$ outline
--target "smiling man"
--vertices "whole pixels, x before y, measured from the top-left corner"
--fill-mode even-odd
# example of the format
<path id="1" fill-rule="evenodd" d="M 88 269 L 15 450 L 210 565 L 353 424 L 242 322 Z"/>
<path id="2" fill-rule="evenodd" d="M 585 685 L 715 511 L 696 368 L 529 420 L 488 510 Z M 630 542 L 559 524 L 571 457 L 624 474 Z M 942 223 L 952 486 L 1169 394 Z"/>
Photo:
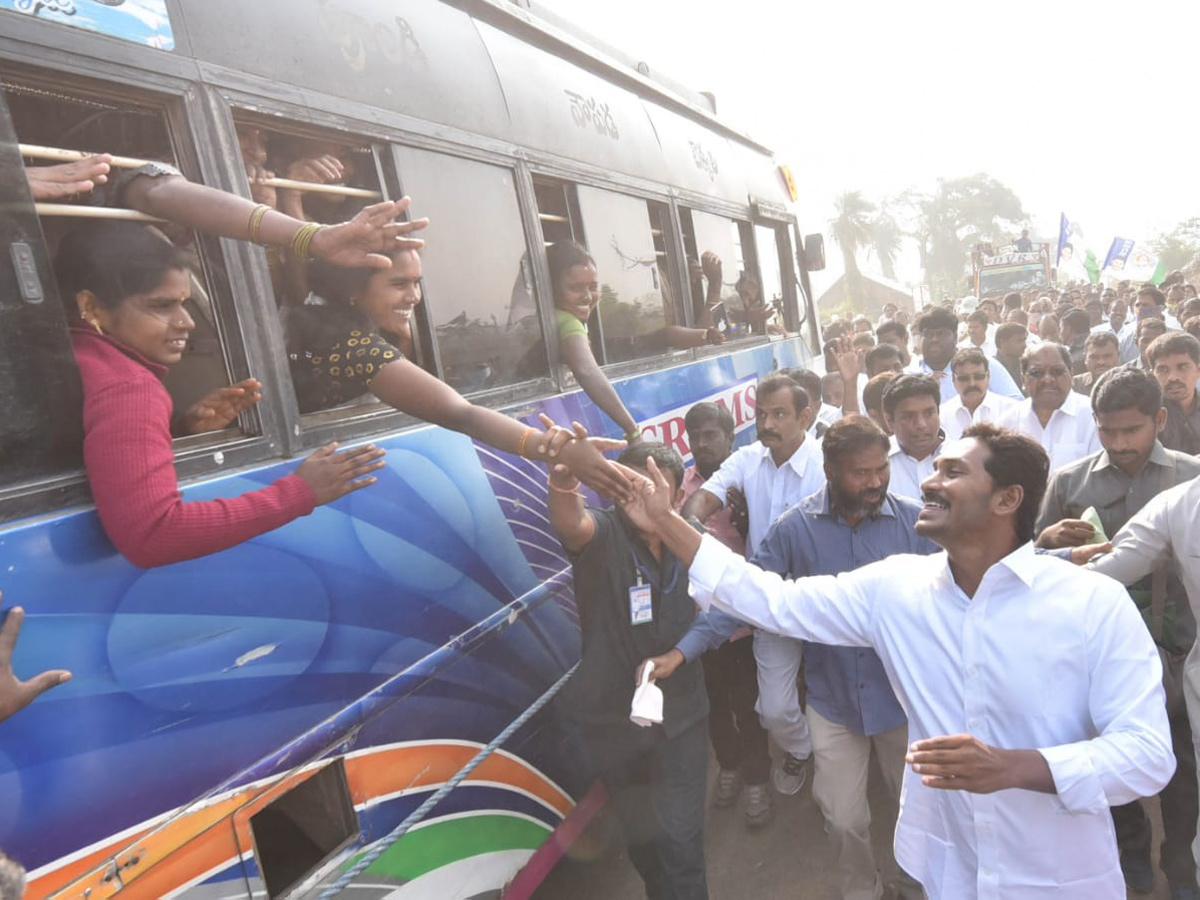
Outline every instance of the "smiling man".
<path id="1" fill-rule="evenodd" d="M 1200 475 L 1200 460 L 1165 448 L 1157 439 L 1167 418 L 1158 381 L 1142 370 L 1119 368 L 1099 378 L 1091 402 L 1103 449 L 1053 474 L 1039 518 L 1037 546 L 1048 548 L 1075 547 L 1101 540 L 1090 523 L 1080 518 L 1089 507 L 1095 510 L 1106 535 L 1113 536 L 1158 493 Z M 1195 756 L 1191 749 L 1191 724 L 1183 704 L 1169 711 L 1171 734 L 1178 762 L 1177 772 L 1160 795 L 1164 834 L 1161 850 L 1161 867 L 1169 882 L 1172 900 L 1199 900 L 1191 844 L 1195 836 L 1198 810 Z M 1140 894 L 1153 890 L 1154 875 L 1151 863 L 1152 824 L 1139 803 L 1135 802 L 1112 809 L 1122 867 L 1129 887 Z M 1196 629 L 1183 585 L 1169 567 L 1163 566 L 1163 596 L 1172 626 L 1158 642 L 1181 658 L 1195 641 Z M 1145 608 L 1153 587 L 1151 577 L 1133 588 Z"/>
<path id="2" fill-rule="evenodd" d="M 933 470 L 934 459 L 944 439 L 940 424 L 939 408 L 941 395 L 937 382 L 931 376 L 901 375 L 892 380 L 884 390 L 882 398 L 884 416 L 889 430 L 893 435 L 889 454 L 891 489 L 898 496 L 916 499 L 920 497 L 920 484 Z"/>
<path id="3" fill-rule="evenodd" d="M 718 607 L 765 629 L 819 643 L 875 648 L 909 722 L 910 750 L 895 844 L 897 862 L 921 882 L 930 899 L 1117 900 L 1126 896 L 1108 807 L 1161 791 L 1174 770 L 1158 653 L 1123 589 L 1110 580 L 1033 552 L 1033 527 L 1048 475 L 1047 454 L 1028 438 L 981 423 L 944 448 L 933 476 L 926 480 L 916 531 L 947 550 L 932 556 L 898 555 L 837 576 L 818 575 L 789 581 L 751 565 L 709 537 L 702 537 L 670 509 L 670 483 L 652 468 L 648 478 L 629 470 L 634 496 L 624 507 L 639 529 L 656 535 L 689 569 L 691 595 L 703 608 Z"/>
<path id="4" fill-rule="evenodd" d="M 1176 332 L 1162 335 L 1154 340 L 1145 351 L 1152 372 L 1162 388 L 1166 407 L 1166 423 L 1161 436 L 1165 447 L 1193 455 L 1200 454 L 1200 404 L 1197 397 L 1197 382 L 1200 378 L 1200 340 L 1189 334 Z"/>
<path id="5" fill-rule="evenodd" d="M 923 312 L 917 321 L 917 331 L 922 340 L 922 358 L 910 365 L 909 370 L 915 374 L 927 374 L 936 379 L 944 395 L 948 395 L 953 388 L 949 365 L 957 348 L 956 342 L 958 322 L 953 312 L 941 307 L 934 307 Z M 1016 399 L 1021 399 L 1021 391 L 1005 369 L 998 366 L 993 369 L 992 389 L 999 394 Z"/>
<path id="6" fill-rule="evenodd" d="M 957 440 L 968 426 L 979 422 L 992 421 L 1015 402 L 990 391 L 990 366 L 986 355 L 974 348 L 957 351 L 951 363 L 953 381 L 958 393 L 940 405 L 940 423 L 946 439 Z"/>
<path id="7" fill-rule="evenodd" d="M 1004 412 L 998 420 L 1000 425 L 1030 437 L 1042 445 L 1048 453 L 1052 472 L 1100 449 L 1095 422 L 1090 413 L 1087 399 L 1072 389 L 1071 359 L 1068 350 L 1060 344 L 1048 343 L 1026 352 L 1021 363 L 1028 398 Z"/>

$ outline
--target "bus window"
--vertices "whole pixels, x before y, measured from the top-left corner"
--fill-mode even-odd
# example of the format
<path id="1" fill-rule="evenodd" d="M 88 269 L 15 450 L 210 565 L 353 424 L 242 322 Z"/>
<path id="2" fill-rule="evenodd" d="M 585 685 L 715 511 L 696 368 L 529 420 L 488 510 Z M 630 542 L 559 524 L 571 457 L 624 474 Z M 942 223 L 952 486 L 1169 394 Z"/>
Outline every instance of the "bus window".
<path id="1" fill-rule="evenodd" d="M 582 241 L 582 235 L 579 220 L 578 206 L 572 186 L 564 182 L 541 178 L 534 178 L 534 186 L 540 224 L 545 245 L 566 240 Z"/>
<path id="2" fill-rule="evenodd" d="M 759 327 L 759 333 L 785 333 L 785 306 L 782 260 L 780 241 L 787 247 L 786 232 L 781 225 L 777 227 L 754 225 L 754 234 L 759 266 L 761 308 L 761 315 L 752 322 L 752 327 Z"/>
<path id="3" fill-rule="evenodd" d="M 204 396 L 235 381 L 233 372 L 246 367 L 231 360 L 226 335 L 238 335 L 229 298 L 216 296 L 210 286 L 225 281 L 216 266 L 220 257 L 215 242 L 199 241 L 193 232 L 123 208 L 122 190 L 136 174 L 153 176 L 177 173 L 180 162 L 168 122 L 168 99 L 91 81 L 68 82 L 25 69 L 3 72 L 4 92 L 26 167 L 66 162 L 88 153 L 106 152 L 116 156 L 107 183 L 87 195 L 74 195 L 36 204 L 49 252 L 52 256 L 63 236 L 83 222 L 112 218 L 144 220 L 164 239 L 186 250 L 191 258 L 191 289 L 186 308 L 194 324 L 181 360 L 170 368 L 164 381 L 174 403 L 173 431 L 177 437 L 207 429 L 188 418 L 188 411 Z M 237 422 L 220 433 L 237 436 Z M 252 411 L 241 418 L 251 422 Z"/>
<path id="4" fill-rule="evenodd" d="M 394 148 L 403 189 L 413 197 L 413 215 L 429 217 L 440 238 L 430 240 L 421 254 L 426 311 L 435 330 L 443 380 L 463 394 L 507 386 L 549 374 L 545 345 L 532 286 L 531 270 L 512 169 L 408 147 Z M 569 216 L 564 206 L 562 218 Z"/>
<path id="5" fill-rule="evenodd" d="M 748 223 L 701 211 L 681 209 L 681 222 L 690 275 L 690 292 L 694 308 L 701 314 L 705 309 L 712 322 L 730 341 L 764 332 L 763 318 L 755 313 L 761 293 L 752 251 L 752 236 Z M 714 268 L 713 258 L 719 262 Z"/>
<path id="6" fill-rule="evenodd" d="M 666 317 L 655 245 L 645 200 L 590 187 L 578 186 L 577 192 L 587 247 L 596 262 L 600 286 L 600 296 L 597 308 L 602 330 L 605 363 L 615 363 L 667 352 Z"/>

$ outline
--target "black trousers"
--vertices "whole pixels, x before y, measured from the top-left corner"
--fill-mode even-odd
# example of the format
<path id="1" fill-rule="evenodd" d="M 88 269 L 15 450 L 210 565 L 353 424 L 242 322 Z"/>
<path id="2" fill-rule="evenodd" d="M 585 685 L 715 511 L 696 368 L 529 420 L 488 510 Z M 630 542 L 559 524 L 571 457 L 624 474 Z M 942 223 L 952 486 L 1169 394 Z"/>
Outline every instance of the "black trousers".
<path id="1" fill-rule="evenodd" d="M 592 772 L 607 788 L 625 833 L 630 860 L 645 884 L 647 900 L 708 900 L 703 840 L 708 752 L 704 719 L 673 738 L 667 738 L 660 726 L 644 728 L 628 723 L 618 726 L 584 726 L 582 735 Z"/>
<path id="2" fill-rule="evenodd" d="M 1200 802 L 1198 795 L 1196 757 L 1188 715 L 1185 709 L 1169 718 L 1173 749 L 1177 762 L 1175 774 L 1159 795 L 1164 832 L 1160 853 L 1160 867 L 1171 886 L 1196 887 L 1196 865 L 1190 847 L 1196 834 Z M 1149 856 L 1151 851 L 1152 833 L 1151 823 L 1140 803 L 1135 801 L 1111 809 L 1120 853 Z"/>
<path id="3" fill-rule="evenodd" d="M 752 785 L 766 784 L 771 766 L 767 731 L 763 727 L 755 708 L 758 698 L 757 670 L 751 636 L 727 642 L 717 649 L 705 653 L 701 656 L 706 689 L 710 706 L 708 730 L 710 740 L 720 768 L 727 770 L 740 770 L 744 783 Z"/>

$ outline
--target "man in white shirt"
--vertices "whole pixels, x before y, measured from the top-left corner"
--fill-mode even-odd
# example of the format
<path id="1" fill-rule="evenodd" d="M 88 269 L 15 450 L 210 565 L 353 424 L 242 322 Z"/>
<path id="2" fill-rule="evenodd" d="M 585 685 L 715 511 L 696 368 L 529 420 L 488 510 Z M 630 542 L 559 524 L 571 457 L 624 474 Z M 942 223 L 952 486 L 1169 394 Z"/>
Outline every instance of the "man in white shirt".
<path id="1" fill-rule="evenodd" d="M 732 453 L 717 470 L 686 502 L 681 514 L 705 521 L 724 506 L 729 489 L 741 489 L 748 509 L 747 554 L 754 554 L 771 524 L 789 508 L 825 485 L 822 454 L 815 440 L 805 438 L 812 416 L 811 402 L 804 388 L 790 377 L 778 374 L 760 380 L 756 397 L 757 442 Z M 785 754 L 772 776 L 776 789 L 785 794 L 798 794 L 806 778 L 805 761 L 811 757 L 812 747 L 808 723 L 801 707 L 796 681 L 802 662 L 802 644 L 798 640 L 756 630 L 753 638 L 759 685 L 758 711 L 764 726 Z"/>
<path id="2" fill-rule="evenodd" d="M 886 386 L 882 398 L 885 421 L 893 436 L 889 455 L 890 473 L 890 491 L 898 496 L 919 500 L 921 482 L 932 473 L 934 461 L 943 441 L 939 415 L 940 391 L 937 383 L 930 375 L 899 375 Z"/>
<path id="3" fill-rule="evenodd" d="M 975 423 L 996 420 L 1002 412 L 1015 403 L 1010 399 L 999 396 L 990 390 L 990 377 L 988 356 L 976 349 L 964 349 L 957 352 L 951 362 L 952 378 L 958 394 L 942 403 L 940 409 L 940 424 L 947 440 L 958 440 L 966 428 Z"/>
<path id="4" fill-rule="evenodd" d="M 958 321 L 950 310 L 940 307 L 933 307 L 923 312 L 916 322 L 916 329 L 921 338 L 922 358 L 913 360 L 907 370 L 915 374 L 929 374 L 936 378 L 943 394 L 948 396 L 953 387 L 949 365 L 956 349 Z M 1019 400 L 1022 395 L 1016 383 L 1002 366 L 993 366 L 991 387 L 996 393 Z"/>
<path id="5" fill-rule="evenodd" d="M 1022 356 L 1021 365 L 1028 398 L 1006 410 L 997 421 L 999 425 L 1029 436 L 1043 446 L 1049 455 L 1052 472 L 1100 450 L 1100 444 L 1088 398 L 1072 390 L 1072 373 L 1069 351 L 1061 344 L 1045 343 Z"/>
<path id="6" fill-rule="evenodd" d="M 986 424 L 972 426 L 961 440 L 947 445 L 923 488 L 925 502 L 915 528 L 947 550 L 930 557 L 898 555 L 838 576 L 816 576 L 788 581 L 750 565 L 709 536 L 703 537 L 671 511 L 669 483 L 658 471 L 628 473 L 635 496 L 623 506 L 638 528 L 657 536 L 688 567 L 692 596 L 704 610 L 713 605 L 766 629 L 826 644 L 874 647 L 908 717 L 911 744 L 895 844 L 897 862 L 922 884 L 931 900 L 1117 900 L 1126 894 L 1108 807 L 1161 791 L 1174 770 L 1158 654 L 1133 604 L 1118 584 L 1033 552 L 1033 529 L 1049 469 L 1047 454 L 1032 441 Z"/>

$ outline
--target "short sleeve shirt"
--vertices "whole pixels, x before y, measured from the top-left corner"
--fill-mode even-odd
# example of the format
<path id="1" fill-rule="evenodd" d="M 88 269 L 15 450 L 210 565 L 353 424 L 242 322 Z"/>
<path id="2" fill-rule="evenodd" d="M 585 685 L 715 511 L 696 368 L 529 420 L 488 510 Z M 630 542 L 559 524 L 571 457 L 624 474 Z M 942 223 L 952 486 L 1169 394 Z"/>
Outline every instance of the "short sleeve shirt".
<path id="1" fill-rule="evenodd" d="M 367 392 L 373 379 L 384 365 L 404 358 L 402 352 L 370 329 L 354 327 L 349 329 L 344 336 L 322 346 L 298 348 L 289 353 L 289 361 L 297 393 L 298 403 L 302 413 L 331 408 L 352 401 Z"/>
<path id="2" fill-rule="evenodd" d="M 559 341 L 573 334 L 583 335 L 586 339 L 588 335 L 587 325 L 576 316 L 563 310 L 555 310 L 557 330 Z"/>

